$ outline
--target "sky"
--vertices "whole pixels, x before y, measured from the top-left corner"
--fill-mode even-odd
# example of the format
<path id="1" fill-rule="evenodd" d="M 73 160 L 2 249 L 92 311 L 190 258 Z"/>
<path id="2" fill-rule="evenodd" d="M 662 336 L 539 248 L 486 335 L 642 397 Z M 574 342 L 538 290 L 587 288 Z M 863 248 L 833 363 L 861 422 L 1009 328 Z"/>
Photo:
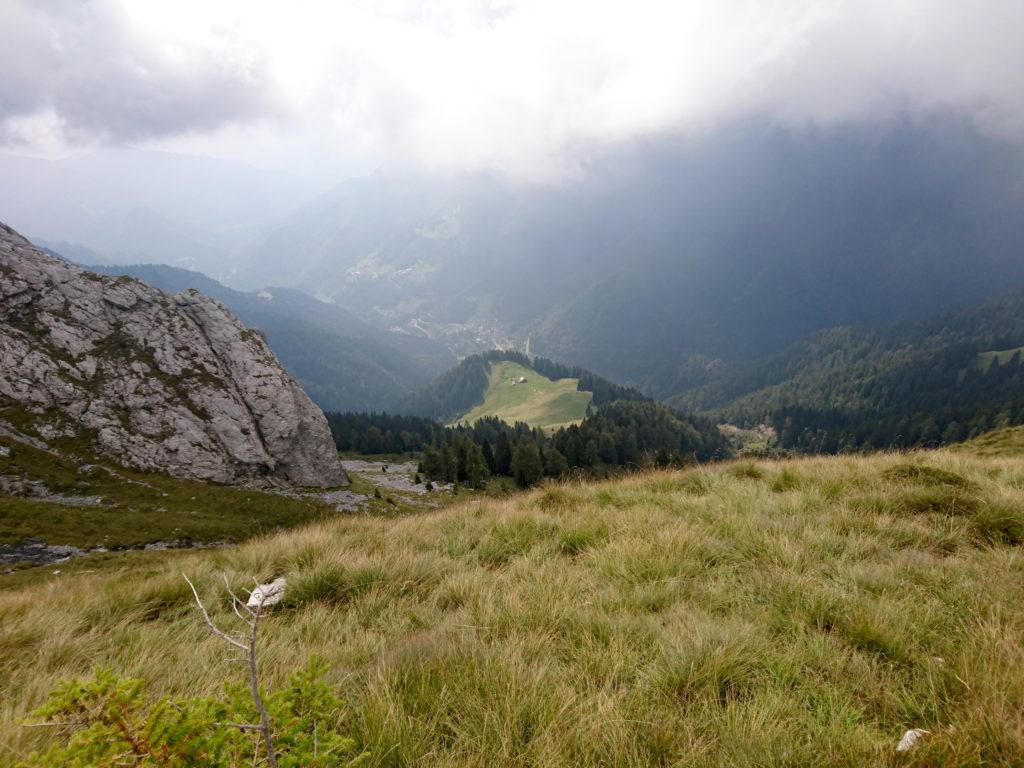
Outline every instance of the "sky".
<path id="1" fill-rule="evenodd" d="M 142 147 L 207 155 L 296 172 L 351 174 L 382 165 L 413 166 L 446 171 L 487 170 L 518 178 L 550 181 L 570 177 L 602 149 L 663 134 L 710 131 L 729 121 L 752 119 L 802 129 L 926 120 L 956 114 L 993 138 L 1024 143 L 1024 3 L 1019 0 L 706 0 L 603 2 L 599 0 L 335 0 L 331 2 L 251 0 L 0 0 L 0 153 L 59 157 L 103 147 Z"/>

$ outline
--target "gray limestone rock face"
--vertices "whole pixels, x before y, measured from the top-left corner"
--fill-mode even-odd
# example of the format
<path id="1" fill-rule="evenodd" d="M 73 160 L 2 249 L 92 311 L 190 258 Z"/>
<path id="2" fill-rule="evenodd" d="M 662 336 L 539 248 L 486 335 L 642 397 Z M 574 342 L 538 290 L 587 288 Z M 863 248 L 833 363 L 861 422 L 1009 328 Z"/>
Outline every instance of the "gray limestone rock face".
<path id="1" fill-rule="evenodd" d="M 220 303 L 193 290 L 171 296 L 132 278 L 99 276 L 42 251 L 0 223 L 0 400 L 14 401 L 37 417 L 36 432 L 42 436 L 74 433 L 87 436 L 97 450 L 133 468 L 164 471 L 175 476 L 224 483 L 335 487 L 347 484 L 324 415 L 281 366 L 259 332 L 247 328 Z"/>

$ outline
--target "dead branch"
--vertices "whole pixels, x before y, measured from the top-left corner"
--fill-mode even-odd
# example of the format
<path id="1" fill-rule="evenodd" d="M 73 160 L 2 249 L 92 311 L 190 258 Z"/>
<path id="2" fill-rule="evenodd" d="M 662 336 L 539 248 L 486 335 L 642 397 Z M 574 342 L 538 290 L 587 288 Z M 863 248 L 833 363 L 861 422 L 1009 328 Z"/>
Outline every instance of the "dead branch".
<path id="1" fill-rule="evenodd" d="M 256 709 L 260 717 L 260 725 L 230 723 L 225 725 L 229 727 L 256 731 L 262 738 L 266 746 L 267 763 L 270 768 L 278 768 L 269 713 L 266 708 L 260 692 L 256 652 L 259 626 L 265 596 L 261 593 L 254 610 L 237 598 L 225 576 L 225 583 L 232 602 L 232 607 L 237 617 L 250 628 L 248 634 L 243 640 L 232 636 L 221 630 L 210 617 L 192 582 L 182 574 L 192 591 L 199 609 L 207 626 L 211 632 L 234 648 L 243 652 L 249 669 L 251 695 Z M 252 618 L 246 619 L 239 610 L 240 604 Z"/>

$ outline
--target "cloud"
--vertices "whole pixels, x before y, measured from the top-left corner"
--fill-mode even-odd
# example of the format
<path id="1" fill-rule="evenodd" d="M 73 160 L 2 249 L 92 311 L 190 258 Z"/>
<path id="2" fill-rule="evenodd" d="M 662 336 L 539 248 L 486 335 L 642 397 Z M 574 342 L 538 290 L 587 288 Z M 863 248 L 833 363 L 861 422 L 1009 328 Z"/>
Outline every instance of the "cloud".
<path id="1" fill-rule="evenodd" d="M 693 0 L 596 3 L 588 0 L 505 3 L 497 15 L 452 12 L 445 24 L 398 18 L 356 20 L 360 33 L 339 43 L 333 86 L 322 99 L 335 107 L 334 122 L 345 137 L 373 138 L 395 151 L 440 167 L 494 168 L 529 175 L 561 174 L 604 146 L 664 132 L 706 130 L 731 120 L 755 118 L 796 127 L 929 119 L 939 114 L 960 113 L 990 135 L 1017 140 L 1024 138 L 1024 49 L 1018 37 L 1024 26 L 1024 4 L 1013 0 L 966 3 L 925 0 L 832 0 L 824 2 Z"/>
<path id="2" fill-rule="evenodd" d="M 213 129 L 234 121 L 255 119 L 275 111 L 275 95 L 267 63 L 258 49 L 224 33 L 199 42 L 178 39 L 136 26 L 120 4 L 107 0 L 87 2 L 34 2 L 11 0 L 0 5 L 0 29 L 5 30 L 0 55 L 0 140 L 9 143 L 38 143 L 108 141 L 113 143 Z"/>
<path id="3" fill-rule="evenodd" d="M 941 2 L 926 0 L 632 0 L 623 3 L 580 0 L 347 0 L 336 2 L 251 3 L 238 0 L 133 1 L 124 5 L 107 0 L 82 4 L 4 3 L 0 21 L 15 44 L 0 50 L 0 115 L 10 136 L 129 141 L 186 134 L 210 136 L 208 151 L 218 154 L 217 136 L 238 133 L 224 128 L 269 120 L 286 140 L 309 142 L 312 125 L 325 148 L 448 169 L 493 169 L 528 178 L 556 178 L 573 171 L 607 146 L 668 132 L 706 131 L 733 120 L 757 119 L 798 127 L 929 119 L 950 113 L 962 116 L 993 137 L 1024 142 L 1024 48 L 1017 39 L 1024 26 L 1024 4 L 1016 0 Z"/>

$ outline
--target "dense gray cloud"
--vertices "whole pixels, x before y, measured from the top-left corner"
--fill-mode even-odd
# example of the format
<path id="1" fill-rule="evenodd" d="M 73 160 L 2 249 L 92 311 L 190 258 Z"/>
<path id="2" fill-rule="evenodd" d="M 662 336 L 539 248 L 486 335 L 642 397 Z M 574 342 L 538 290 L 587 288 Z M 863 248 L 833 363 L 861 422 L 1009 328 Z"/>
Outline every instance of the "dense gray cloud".
<path id="1" fill-rule="evenodd" d="M 135 27 L 120 4 L 106 0 L 92 2 L 8 0 L 0 4 L 0 131 L 0 141 L 33 143 L 49 132 L 54 139 L 75 142 L 99 140 L 117 142 L 214 129 L 229 122 L 260 117 L 275 108 L 267 61 L 260 50 L 223 34 L 217 44 L 200 44 L 155 36 Z"/>
<path id="2" fill-rule="evenodd" d="M 730 121 L 752 119 L 799 127 L 930 119 L 955 114 L 993 138 L 1024 141 L 1024 45 L 1024 3 L 1019 0 L 650 0 L 423 0 L 254 3 L 237 0 L 150 0 L 49 3 L 9 0 L 0 5 L 0 122 L 8 141 L 71 143 L 98 138 L 112 143 L 189 136 L 189 150 L 244 156 L 244 127 L 262 121 L 277 133 L 261 146 L 320 142 L 324 151 L 359 153 L 446 169 L 494 169 L 526 177 L 557 177 L 574 171 L 590 153 L 613 144 L 668 132 L 702 131 Z"/>

